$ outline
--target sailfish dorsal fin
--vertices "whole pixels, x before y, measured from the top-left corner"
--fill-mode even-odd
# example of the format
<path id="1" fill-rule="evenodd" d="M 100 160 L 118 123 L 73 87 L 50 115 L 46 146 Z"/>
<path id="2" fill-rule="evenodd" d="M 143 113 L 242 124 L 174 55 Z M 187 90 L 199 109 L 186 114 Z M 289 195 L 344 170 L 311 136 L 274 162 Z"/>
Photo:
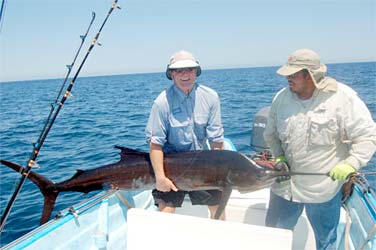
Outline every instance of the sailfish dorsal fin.
<path id="1" fill-rule="evenodd" d="M 141 156 L 145 156 L 147 153 L 133 149 L 116 145 L 115 148 L 119 149 L 121 150 L 120 155 L 121 155 L 121 159 L 126 158 L 124 157 Z"/>

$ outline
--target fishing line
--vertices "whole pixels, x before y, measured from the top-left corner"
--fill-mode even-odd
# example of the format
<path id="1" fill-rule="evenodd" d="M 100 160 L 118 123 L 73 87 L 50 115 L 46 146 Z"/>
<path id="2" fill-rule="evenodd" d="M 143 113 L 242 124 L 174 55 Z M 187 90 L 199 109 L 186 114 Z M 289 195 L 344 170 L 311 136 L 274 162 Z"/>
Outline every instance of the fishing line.
<path id="1" fill-rule="evenodd" d="M 67 88 L 59 103 L 55 102 L 54 106 L 58 106 L 55 112 L 55 107 L 53 107 L 46 124 L 39 138 L 37 143 L 34 144 L 34 148 L 29 159 L 26 167 L 22 174 L 20 182 L 7 205 L 1 218 L 0 233 L 3 229 L 8 216 L 17 196 L 19 193 L 25 181 L 33 166 L 45 139 L 47 136 L 59 112 L 64 104 L 66 100 L 69 96 L 75 82 L 86 60 L 93 48 L 96 44 L 100 45 L 98 41 L 101 32 L 109 17 L 115 8 L 121 9 L 117 4 L 118 0 L 115 0 L 112 5 L 98 32 L 94 38 L 87 52 L 75 74 L 73 78 Z M 89 26 L 90 29 L 94 17 L 93 16 Z M 60 97 L 62 90 L 58 94 L 57 100 Z M 68 68 L 68 72 L 70 72 L 72 64 Z M 74 61 L 76 60 L 77 56 L 76 54 Z M 85 35 L 86 39 L 87 32 Z"/>

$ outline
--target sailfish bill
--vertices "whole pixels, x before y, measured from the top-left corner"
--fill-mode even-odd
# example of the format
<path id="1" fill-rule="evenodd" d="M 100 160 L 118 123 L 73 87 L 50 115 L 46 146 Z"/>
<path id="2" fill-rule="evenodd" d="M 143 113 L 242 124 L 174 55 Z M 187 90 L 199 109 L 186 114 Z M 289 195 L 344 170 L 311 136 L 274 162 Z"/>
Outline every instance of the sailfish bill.
<path id="1" fill-rule="evenodd" d="M 251 159 L 239 152 L 224 150 L 201 150 L 179 153 L 165 154 L 164 161 L 164 168 L 166 176 L 171 179 L 178 189 L 186 191 L 203 190 L 215 189 L 224 191 L 224 196 L 220 204 L 221 211 L 217 211 L 216 218 L 220 216 L 229 198 L 229 193 L 232 189 L 236 189 L 242 192 L 249 192 L 258 190 L 271 185 L 275 176 L 286 175 L 286 172 L 273 170 L 267 167 L 260 166 Z M 144 190 L 155 188 L 155 177 L 148 153 L 142 152 L 124 147 L 114 146 L 122 151 L 120 153 L 121 158 L 118 162 L 86 170 L 78 170 L 70 179 L 56 183 L 31 170 L 27 177 L 38 186 L 41 192 L 44 196 L 44 206 L 41 219 L 41 224 L 48 221 L 52 212 L 57 197 L 60 192 L 70 191 L 88 193 L 92 191 L 105 189 Z M 1 163 L 18 172 L 23 173 L 25 168 L 17 164 L 4 160 L 0 160 Z"/>

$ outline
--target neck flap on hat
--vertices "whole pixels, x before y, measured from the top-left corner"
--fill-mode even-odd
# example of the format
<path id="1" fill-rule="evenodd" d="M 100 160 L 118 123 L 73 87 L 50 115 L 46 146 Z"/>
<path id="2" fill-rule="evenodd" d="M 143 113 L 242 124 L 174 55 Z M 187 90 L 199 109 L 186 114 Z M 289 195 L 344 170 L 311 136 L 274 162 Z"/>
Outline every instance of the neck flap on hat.
<path id="1" fill-rule="evenodd" d="M 310 74 L 315 85 L 317 89 L 325 91 L 336 91 L 337 89 L 337 81 L 334 79 L 330 77 L 325 77 L 325 73 L 323 72 L 313 72 L 309 71 Z"/>

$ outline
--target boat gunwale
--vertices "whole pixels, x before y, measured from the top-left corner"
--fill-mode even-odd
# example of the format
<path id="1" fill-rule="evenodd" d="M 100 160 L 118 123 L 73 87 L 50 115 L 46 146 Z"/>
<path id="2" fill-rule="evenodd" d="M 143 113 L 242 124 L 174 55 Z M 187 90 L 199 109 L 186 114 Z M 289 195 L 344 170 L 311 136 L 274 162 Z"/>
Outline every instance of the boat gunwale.
<path id="1" fill-rule="evenodd" d="M 101 202 L 106 199 L 113 195 L 113 194 L 119 190 L 112 190 L 108 191 L 102 191 L 94 196 L 87 199 L 75 205 L 69 207 L 58 212 L 54 219 L 49 220 L 48 222 L 38 227 L 6 245 L 1 248 L 3 250 L 10 249 L 14 250 L 23 249 L 37 241 L 58 228 L 62 226 L 73 219 L 75 219 L 77 215 L 84 213 L 93 208 L 100 205 Z M 73 208 L 76 214 L 73 214 L 69 209 Z"/>

